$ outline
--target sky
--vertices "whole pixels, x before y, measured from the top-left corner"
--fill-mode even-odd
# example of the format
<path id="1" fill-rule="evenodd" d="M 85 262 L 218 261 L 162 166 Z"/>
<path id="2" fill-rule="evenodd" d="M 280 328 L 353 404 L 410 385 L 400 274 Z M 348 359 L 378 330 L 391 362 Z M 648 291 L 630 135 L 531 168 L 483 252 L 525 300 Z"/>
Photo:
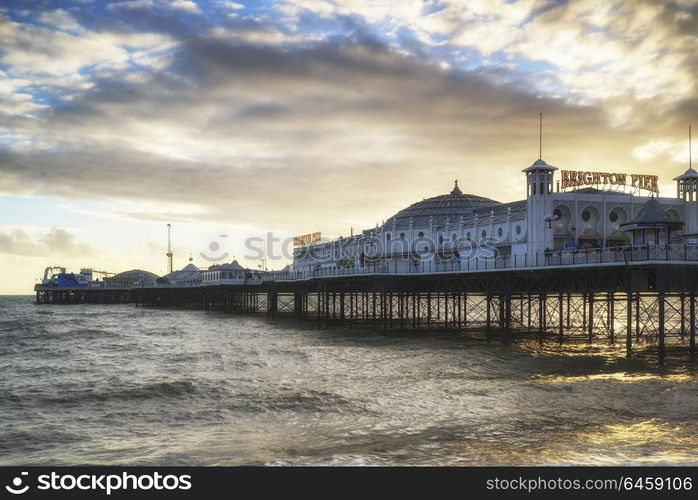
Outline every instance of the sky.
<path id="1" fill-rule="evenodd" d="M 675 196 L 674 178 L 688 166 L 687 125 L 698 122 L 698 0 L 517 0 L 410 1 L 340 0 L 218 1 L 214 0 L 0 1 L 0 294 L 30 293 L 46 266 L 85 267 L 115 272 L 136 268 L 166 273 L 167 224 L 171 222 L 175 269 L 192 261 L 201 267 L 234 258 L 251 268 L 259 265 L 258 241 L 320 231 L 329 238 L 376 226 L 416 200 L 449 192 L 457 178 L 462 191 L 506 202 L 525 198 L 523 169 L 538 157 L 538 113 L 544 113 L 543 159 L 562 169 L 659 174 L 662 195 Z M 280 268 L 287 263 L 279 242 L 268 250 L 267 267 Z"/>

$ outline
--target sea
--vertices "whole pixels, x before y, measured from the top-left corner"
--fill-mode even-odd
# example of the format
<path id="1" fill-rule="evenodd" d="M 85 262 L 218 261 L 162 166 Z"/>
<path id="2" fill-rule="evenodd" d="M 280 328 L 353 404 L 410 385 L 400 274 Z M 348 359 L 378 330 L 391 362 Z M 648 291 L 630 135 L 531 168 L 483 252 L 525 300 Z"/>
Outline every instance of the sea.
<path id="1" fill-rule="evenodd" d="M 209 311 L 139 308 L 129 305 L 35 305 L 31 296 L 0 297 L 0 465 L 391 465 L 698 465 L 698 361 L 691 360 L 686 351 L 671 354 L 662 368 L 651 355 L 627 360 L 621 346 L 596 345 L 540 346 L 534 342 L 506 346 L 455 334 L 412 332 L 384 334 L 361 329 L 317 329 L 315 323 Z"/>

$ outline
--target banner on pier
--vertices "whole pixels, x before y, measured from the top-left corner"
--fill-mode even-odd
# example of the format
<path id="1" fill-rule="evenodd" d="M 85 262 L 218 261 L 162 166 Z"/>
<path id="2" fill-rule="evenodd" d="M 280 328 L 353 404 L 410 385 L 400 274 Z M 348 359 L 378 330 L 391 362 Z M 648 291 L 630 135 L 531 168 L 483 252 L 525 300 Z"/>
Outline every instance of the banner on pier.
<path id="1" fill-rule="evenodd" d="M 317 243 L 321 241 L 321 232 L 314 232 L 311 233 L 294 237 L 293 243 L 295 247 L 301 246 L 305 246 Z"/>

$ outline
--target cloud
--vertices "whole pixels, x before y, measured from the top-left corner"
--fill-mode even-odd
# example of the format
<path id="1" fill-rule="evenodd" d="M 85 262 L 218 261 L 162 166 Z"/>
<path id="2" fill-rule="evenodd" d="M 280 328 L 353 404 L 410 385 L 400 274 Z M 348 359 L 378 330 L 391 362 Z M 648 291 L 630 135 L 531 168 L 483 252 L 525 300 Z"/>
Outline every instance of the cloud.
<path id="1" fill-rule="evenodd" d="M 631 19 L 610 21 L 598 16 L 585 1 L 575 5 L 522 1 L 499 9 L 487 2 L 454 3 L 291 2 L 234 19 L 209 21 L 202 3 L 186 34 L 171 5 L 153 1 L 117 2 L 107 6 L 115 18 L 98 28 L 83 16 L 71 14 L 86 31 L 79 36 L 47 29 L 52 17 L 43 26 L 8 21 L 10 31 L 26 42 L 7 51 L 18 81 L 6 84 L 19 96 L 15 113 L 32 113 L 32 116 L 0 116 L 6 148 L 0 152 L 0 192 L 37 195 L 48 192 L 62 199 L 94 199 L 96 196 L 138 204 L 152 201 L 163 208 L 154 210 L 115 210 L 137 220 L 236 221 L 261 226 L 307 231 L 322 223 L 324 230 L 344 232 L 349 225 L 371 227 L 416 199 L 449 191 L 457 177 L 467 191 L 508 202 L 521 197 L 520 170 L 537 157 L 537 112 L 545 112 L 544 157 L 562 168 L 585 169 L 602 163 L 605 169 L 662 172 L 673 176 L 683 170 L 674 156 L 656 155 L 651 165 L 645 160 L 652 149 L 643 146 L 657 139 L 676 141 L 685 135 L 684 119 L 698 110 L 694 95 L 679 84 L 686 74 L 676 67 L 677 87 L 665 90 L 669 77 L 633 67 L 650 47 L 639 42 L 638 53 L 632 54 L 632 33 L 642 30 L 641 20 L 653 20 L 659 32 L 648 37 L 666 36 L 657 47 L 677 48 L 676 61 L 687 59 L 692 42 L 685 21 L 670 27 L 670 9 L 647 6 Z M 42 100 L 29 100 L 24 81 L 38 82 L 44 76 L 34 74 L 48 56 L 39 45 L 69 40 L 64 57 L 73 73 L 52 76 L 49 81 L 68 79 L 60 104 L 48 102 L 48 107 L 21 110 L 22 105 L 47 106 Z M 84 53 L 91 40 L 108 41 L 117 53 L 106 62 L 92 62 L 104 55 Z M 537 53 L 547 64 L 529 69 L 521 61 L 533 63 Z M 489 58 L 472 60 L 465 47 Z"/>
<path id="2" fill-rule="evenodd" d="M 457 67 L 486 63 L 501 66 L 511 64 L 524 71 L 538 63 L 545 64 L 557 74 L 558 88 L 540 86 L 534 74 L 529 86 L 549 96 L 553 92 L 575 103 L 605 105 L 613 125 L 624 125 L 634 118 L 627 113 L 629 99 L 632 107 L 638 101 L 662 111 L 676 107 L 682 101 L 693 96 L 696 92 L 694 70 L 698 52 L 698 8 L 694 2 L 662 2 L 627 0 L 600 2 L 593 0 L 576 0 L 572 2 L 555 2 L 547 0 L 521 0 L 457 1 L 441 4 L 434 2 L 392 2 L 378 3 L 367 0 L 308 1 L 302 0 L 286 0 L 282 10 L 297 19 L 304 13 L 310 12 L 324 19 L 338 21 L 347 16 L 357 18 L 382 34 L 391 43 L 402 44 L 407 31 L 417 40 L 431 48 L 421 51 Z M 474 60 L 463 50 L 475 50 L 481 57 Z"/>
<path id="3" fill-rule="evenodd" d="M 26 257 L 39 256 L 70 256 L 74 254 L 87 257 L 95 254 L 94 249 L 88 244 L 77 242 L 74 235 L 61 228 L 52 227 L 48 232 L 41 233 L 36 237 L 32 237 L 22 229 L 6 230 L 0 231 L 0 253 Z"/>
<path id="4" fill-rule="evenodd" d="M 187 0 L 175 0 L 169 3 L 172 8 L 179 9 L 193 13 L 200 13 L 199 7 L 195 2 Z"/>
<path id="5" fill-rule="evenodd" d="M 5 68 L 0 74 L 0 90 L 9 95 L 0 102 L 0 111 L 10 114 L 35 116 L 37 110 L 47 106 L 44 102 L 48 97 L 69 100 L 79 93 L 92 87 L 92 75 L 109 75 L 116 71 L 130 71 L 136 68 L 161 68 L 168 52 L 174 47 L 174 42 L 165 35 L 154 33 L 119 33 L 112 31 L 92 31 L 82 26 L 74 16 L 64 10 L 59 9 L 51 12 L 41 12 L 37 17 L 37 23 L 20 23 L 0 14 L 0 62 Z"/>
<path id="6" fill-rule="evenodd" d="M 289 51 L 282 47 L 194 37 L 181 46 L 167 72 L 146 75 L 140 82 L 114 78 L 98 82 L 95 88 L 48 115 L 26 134 L 41 137 L 48 147 L 29 150 L 15 148 L 2 154 L 0 190 L 30 194 L 50 190 L 55 196 L 91 198 L 96 195 L 131 200 L 159 200 L 169 203 L 196 204 L 207 209 L 196 216 L 203 220 L 237 220 L 269 227 L 305 228 L 322 211 L 335 231 L 353 222 L 370 225 L 389 216 L 416 197 L 449 191 L 455 178 L 464 186 L 476 179 L 486 179 L 495 165 L 514 176 L 534 158 L 537 128 L 534 121 L 540 108 L 554 116 L 557 131 L 550 131 L 546 142 L 569 146 L 568 134 L 603 126 L 603 115 L 597 110 L 534 97 L 514 86 L 492 85 L 492 73 L 447 71 L 376 43 L 323 42 Z M 504 199 L 518 196 L 505 176 L 485 186 L 472 186 L 469 190 Z M 574 138 L 578 146 L 599 139 L 598 134 Z M 527 149 L 532 153 L 522 157 L 520 151 Z"/>

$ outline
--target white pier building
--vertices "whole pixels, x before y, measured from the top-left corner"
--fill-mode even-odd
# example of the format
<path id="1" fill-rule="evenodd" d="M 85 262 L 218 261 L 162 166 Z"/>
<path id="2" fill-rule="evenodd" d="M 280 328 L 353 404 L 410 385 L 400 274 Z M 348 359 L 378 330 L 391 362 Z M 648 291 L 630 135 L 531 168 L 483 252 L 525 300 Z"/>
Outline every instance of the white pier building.
<path id="1" fill-rule="evenodd" d="M 305 275 L 350 272 L 390 272 L 405 273 L 469 269 L 488 259 L 501 263 L 498 267 L 527 267 L 531 265 L 576 263 L 578 259 L 598 258 L 599 262 L 624 258 L 618 254 L 621 249 L 659 249 L 694 248 L 698 241 L 698 172 L 691 168 L 674 179 L 677 185 L 677 197 L 658 197 L 658 176 L 615 173 L 563 171 L 560 179 L 556 178 L 557 168 L 539 159 L 522 171 L 527 187 L 527 199 L 506 203 L 463 192 L 457 181 L 449 193 L 416 202 L 388 218 L 384 224 L 355 235 L 334 240 L 298 246 L 294 252 L 293 273 Z"/>

